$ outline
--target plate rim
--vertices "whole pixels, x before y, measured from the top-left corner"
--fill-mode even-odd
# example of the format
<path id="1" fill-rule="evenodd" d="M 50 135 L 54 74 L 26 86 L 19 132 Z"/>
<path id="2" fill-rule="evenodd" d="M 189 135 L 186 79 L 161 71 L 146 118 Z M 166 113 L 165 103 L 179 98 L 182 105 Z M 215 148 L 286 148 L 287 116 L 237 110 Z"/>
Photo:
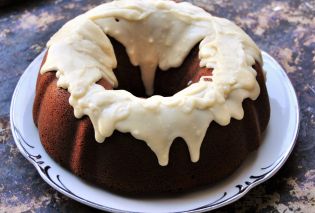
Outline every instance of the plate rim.
<path id="1" fill-rule="evenodd" d="M 265 176 L 258 180 L 251 183 L 234 195 L 227 199 L 220 202 L 213 201 L 214 205 L 208 204 L 193 209 L 182 211 L 180 212 L 193 212 L 191 213 L 203 212 L 216 209 L 232 203 L 240 199 L 252 189 L 258 185 L 268 180 L 278 172 L 279 170 L 285 163 L 291 154 L 296 143 L 300 126 L 300 111 L 298 99 L 294 88 L 290 79 L 283 68 L 281 66 L 273 57 L 266 52 L 262 51 L 262 55 L 269 58 L 273 64 L 278 68 L 279 72 L 287 81 L 287 91 L 290 96 L 294 102 L 294 105 L 291 106 L 294 107 L 295 117 L 296 123 L 295 123 L 293 135 L 290 142 L 290 146 L 279 156 L 277 160 L 269 166 L 275 165 L 271 170 L 267 172 Z M 72 193 L 69 189 L 69 192 L 66 187 L 62 188 L 51 179 L 46 176 L 48 171 L 47 166 L 43 169 L 36 160 L 36 156 L 31 156 L 19 142 L 21 135 L 15 124 L 14 117 L 15 102 L 19 93 L 22 82 L 33 65 L 44 56 L 46 49 L 45 49 L 33 60 L 25 70 L 21 76 L 14 90 L 11 101 L 10 110 L 10 125 L 12 134 L 15 142 L 20 152 L 36 169 L 42 179 L 53 188 L 68 197 L 81 203 L 92 207 L 100 210 L 112 212 L 126 212 L 125 210 L 117 209 L 102 205 L 78 196 Z M 220 198 L 216 201 L 220 201 L 224 196 Z M 132 212 L 134 211 L 127 211 Z"/>

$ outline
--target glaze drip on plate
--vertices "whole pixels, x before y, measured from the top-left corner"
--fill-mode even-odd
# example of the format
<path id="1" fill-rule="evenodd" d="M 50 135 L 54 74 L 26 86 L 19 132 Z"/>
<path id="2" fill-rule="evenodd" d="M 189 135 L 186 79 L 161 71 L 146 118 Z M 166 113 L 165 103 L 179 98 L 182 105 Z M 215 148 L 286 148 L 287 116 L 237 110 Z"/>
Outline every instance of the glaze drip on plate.
<path id="1" fill-rule="evenodd" d="M 209 124 L 214 121 L 222 125 L 228 125 L 231 118 L 242 119 L 244 114 L 242 106 L 243 100 L 247 98 L 256 99 L 260 93 L 260 89 L 256 79 L 256 72 L 252 67 L 256 61 L 263 65 L 260 50 L 245 32 L 228 20 L 212 16 L 200 8 L 187 3 L 177 3 L 166 0 L 120 0 L 101 5 L 74 19 L 65 24 L 51 39 L 47 44 L 48 52 L 46 61 L 41 69 L 41 73 L 57 70 L 58 86 L 68 90 L 71 95 L 69 101 L 77 118 L 88 115 L 94 127 L 96 140 L 101 143 L 116 130 L 125 133 L 129 132 L 137 139 L 145 141 L 157 157 L 160 165 L 164 166 L 168 164 L 169 151 L 174 139 L 181 136 L 186 142 L 193 162 L 198 162 L 200 153 L 200 148 Z M 108 90 L 95 83 L 103 77 L 116 88 L 118 83 L 113 70 L 117 65 L 113 47 L 107 35 L 114 38 L 124 45 L 131 62 L 135 66 L 140 66 L 142 79 L 147 95 L 153 94 L 155 72 L 157 67 L 163 70 L 180 66 L 193 47 L 200 42 L 199 49 L 200 67 L 213 68 L 212 76 L 201 78 L 199 82 L 192 84 L 183 90 L 170 97 L 164 97 L 155 95 L 145 99 L 136 97 L 125 90 Z M 212 82 L 205 79 L 211 78 Z"/>

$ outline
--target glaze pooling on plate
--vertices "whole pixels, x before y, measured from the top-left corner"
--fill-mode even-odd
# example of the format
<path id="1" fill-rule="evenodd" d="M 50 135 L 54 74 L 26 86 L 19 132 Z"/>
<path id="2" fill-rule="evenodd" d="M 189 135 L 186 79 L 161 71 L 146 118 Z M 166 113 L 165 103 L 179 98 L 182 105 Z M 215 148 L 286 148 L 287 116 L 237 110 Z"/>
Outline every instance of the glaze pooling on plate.
<path id="1" fill-rule="evenodd" d="M 40 72 L 57 71 L 58 86 L 68 90 L 71 95 L 69 101 L 77 118 L 88 115 L 94 127 L 96 140 L 101 143 L 116 130 L 124 133 L 129 132 L 137 139 L 145 141 L 157 156 L 160 165 L 164 166 L 168 164 L 169 150 L 174 139 L 181 136 L 187 144 L 192 162 L 198 162 L 200 153 L 200 147 L 210 122 L 214 121 L 222 125 L 228 125 L 231 118 L 242 119 L 244 112 L 242 106 L 243 100 L 247 98 L 254 100 L 258 97 L 260 89 L 256 79 L 256 72 L 252 67 L 256 61 L 262 65 L 261 52 L 245 32 L 228 20 L 212 16 L 200 8 L 187 3 L 177 3 L 166 0 L 121 0 L 103 4 L 68 22 L 55 34 L 47 44 L 48 50 L 47 58 Z M 163 70 L 180 66 L 192 48 L 200 42 L 199 49 L 200 67 L 213 68 L 212 76 L 207 76 L 170 97 L 164 97 L 156 95 L 146 99 L 136 97 L 125 90 L 108 90 L 95 83 L 103 77 L 115 87 L 119 84 L 113 71 L 117 64 L 112 45 L 107 35 L 114 38 L 124 45 L 131 62 L 135 66 L 140 66 L 142 79 L 147 95 L 153 94 L 155 71 L 157 67 Z"/>

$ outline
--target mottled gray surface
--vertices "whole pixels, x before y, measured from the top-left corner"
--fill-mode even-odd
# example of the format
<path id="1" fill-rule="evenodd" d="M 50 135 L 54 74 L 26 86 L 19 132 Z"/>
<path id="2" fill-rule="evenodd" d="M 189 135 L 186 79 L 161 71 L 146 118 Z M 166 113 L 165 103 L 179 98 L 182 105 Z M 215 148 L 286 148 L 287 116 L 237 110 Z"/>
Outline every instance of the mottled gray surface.
<path id="1" fill-rule="evenodd" d="M 301 127 L 296 147 L 285 165 L 273 178 L 250 191 L 247 195 L 238 201 L 216 212 L 315 212 L 315 80 L 315 0 L 289 0 L 276 1 L 268 0 L 236 0 L 232 1 L 226 0 L 209 1 L 203 0 L 194 0 L 193 3 L 205 8 L 213 14 L 233 20 L 244 29 L 257 42 L 259 46 L 277 59 L 287 72 L 297 92 L 301 109 Z M 95 210 L 78 203 L 57 192 L 45 183 L 39 176 L 33 167 L 19 152 L 13 141 L 9 123 L 9 109 L 11 97 L 16 84 L 20 76 L 28 65 L 43 49 L 47 40 L 57 30 L 68 20 L 103 1 L 99 0 L 52 0 L 50 1 L 22 1 L 22 3 L 0 9 L 0 163 L 0 212 L 63 212 L 68 211 L 87 212 Z"/>

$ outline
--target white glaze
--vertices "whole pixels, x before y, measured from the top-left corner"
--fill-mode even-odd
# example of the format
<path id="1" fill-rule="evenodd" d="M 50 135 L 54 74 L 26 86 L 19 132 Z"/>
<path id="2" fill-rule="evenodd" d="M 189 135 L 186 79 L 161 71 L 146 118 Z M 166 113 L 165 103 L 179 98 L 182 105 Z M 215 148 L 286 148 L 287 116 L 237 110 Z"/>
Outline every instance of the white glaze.
<path id="1" fill-rule="evenodd" d="M 253 41 L 238 27 L 228 20 L 212 16 L 203 10 L 188 3 L 177 3 L 166 0 L 121 0 L 101 5 L 70 21 L 61 28 L 51 39 L 47 45 L 49 49 L 46 61 L 41 69 L 41 73 L 57 70 L 58 86 L 67 89 L 71 94 L 69 102 L 74 109 L 74 113 L 77 118 L 88 115 L 93 123 L 96 140 L 101 143 L 116 130 L 125 133 L 129 132 L 137 139 L 145 141 L 157 157 L 160 165 L 164 166 L 168 164 L 169 149 L 175 137 L 182 137 L 186 142 L 190 152 L 191 160 L 196 163 L 199 159 L 200 147 L 208 127 L 213 120 L 223 126 L 229 124 L 231 118 L 242 119 L 243 115 L 242 101 L 247 98 L 256 99 L 259 94 L 260 90 L 256 77 L 256 72 L 252 67 L 257 60 L 262 66 L 261 52 Z M 145 99 L 139 98 L 124 90 L 107 90 L 95 83 L 103 77 L 116 87 L 118 83 L 113 71 L 117 64 L 112 45 L 107 35 L 112 36 L 126 47 L 127 53 L 133 65 L 139 65 L 141 69 L 142 79 L 148 95 L 153 94 L 155 70 L 158 66 L 163 70 L 180 66 L 194 45 L 200 42 L 199 50 L 200 66 L 214 69 L 211 77 L 212 81 L 205 81 L 204 78 L 170 97 L 164 97 L 155 95 Z"/>

